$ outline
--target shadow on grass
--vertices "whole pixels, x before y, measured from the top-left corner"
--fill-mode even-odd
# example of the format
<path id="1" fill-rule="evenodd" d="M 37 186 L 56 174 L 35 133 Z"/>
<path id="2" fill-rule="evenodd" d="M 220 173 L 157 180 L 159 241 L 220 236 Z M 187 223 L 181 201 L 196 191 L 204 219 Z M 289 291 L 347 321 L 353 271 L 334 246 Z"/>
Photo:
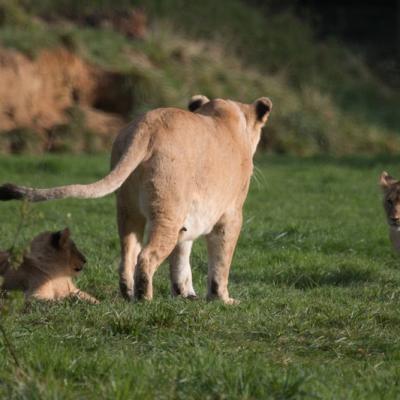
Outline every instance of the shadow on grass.
<path id="1" fill-rule="evenodd" d="M 377 273 L 369 270 L 365 270 L 352 266 L 347 265 L 339 267 L 333 270 L 327 270 L 311 271 L 295 269 L 288 269 L 274 274 L 272 270 L 261 276 L 246 278 L 260 283 L 278 286 L 292 287 L 301 290 L 307 290 L 327 286 L 346 287 L 357 286 L 373 282 L 381 282 L 381 279 Z M 237 280 L 232 275 L 232 281 Z M 241 277 L 240 281 L 243 281 L 243 277 Z"/>
<path id="2" fill-rule="evenodd" d="M 370 271 L 364 271 L 346 268 L 335 271 L 331 271 L 325 274 L 315 273 L 306 273 L 294 274 L 290 276 L 286 276 L 286 279 L 282 282 L 280 282 L 297 289 L 304 290 L 325 286 L 335 286 L 346 287 L 359 285 L 368 282 L 376 281 L 376 276 Z"/>

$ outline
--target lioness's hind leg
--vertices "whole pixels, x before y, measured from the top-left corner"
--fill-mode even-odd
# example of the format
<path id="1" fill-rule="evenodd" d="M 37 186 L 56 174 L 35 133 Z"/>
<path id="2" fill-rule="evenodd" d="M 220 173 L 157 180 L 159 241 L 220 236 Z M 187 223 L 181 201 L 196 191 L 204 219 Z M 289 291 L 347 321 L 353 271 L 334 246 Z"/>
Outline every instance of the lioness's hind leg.
<path id="1" fill-rule="evenodd" d="M 145 218 L 138 214 L 133 215 L 122 208 L 118 208 L 118 223 L 121 251 L 121 259 L 119 269 L 119 282 L 121 294 L 125 299 L 129 300 L 133 299 L 134 280 L 134 274 L 135 266 L 137 262 L 137 258 L 141 250 L 141 246 L 146 222 Z"/>
<path id="2" fill-rule="evenodd" d="M 147 300 L 151 300 L 153 296 L 153 289 L 152 282 L 154 273 L 158 267 L 170 254 L 176 245 L 179 232 L 179 226 L 167 226 L 153 223 L 150 230 L 148 243 L 139 254 L 134 277 L 134 297 L 139 300 L 143 299 Z"/>
<path id="3" fill-rule="evenodd" d="M 219 299 L 228 304 L 233 304 L 237 301 L 229 297 L 228 286 L 228 281 L 230 268 L 233 255 L 240 232 L 242 221 L 242 214 L 240 210 L 236 212 L 228 215 L 224 215 L 218 223 L 214 227 L 210 234 L 206 235 L 208 254 L 208 289 L 207 300 Z"/>
<path id="4" fill-rule="evenodd" d="M 192 275 L 190 263 L 190 255 L 193 242 L 191 241 L 185 241 L 187 242 L 178 243 L 169 258 L 170 267 L 171 291 L 173 296 L 181 296 L 185 298 L 193 298 L 197 296 L 193 288 L 192 279 Z"/>

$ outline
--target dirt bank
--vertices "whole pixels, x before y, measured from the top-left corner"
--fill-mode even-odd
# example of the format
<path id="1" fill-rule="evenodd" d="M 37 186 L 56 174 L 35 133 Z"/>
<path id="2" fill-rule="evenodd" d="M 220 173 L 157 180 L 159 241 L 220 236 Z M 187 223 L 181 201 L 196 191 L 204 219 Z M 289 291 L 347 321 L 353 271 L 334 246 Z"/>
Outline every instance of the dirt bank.
<path id="1" fill-rule="evenodd" d="M 121 78 L 118 74 L 100 69 L 86 62 L 76 55 L 63 48 L 51 50 L 42 50 L 34 60 L 16 51 L 7 49 L 0 49 L 0 133 L 1 137 L 0 152 L 17 152 L 23 150 L 23 143 L 15 147 L 15 132 L 18 132 L 20 142 L 24 132 L 29 132 L 30 137 L 35 133 L 39 139 L 35 150 L 59 150 L 58 131 L 67 132 L 61 127 L 71 126 L 98 136 L 108 143 L 124 123 L 132 105 L 132 100 L 125 95 L 120 95 Z M 75 141 L 80 139 L 73 134 Z"/>

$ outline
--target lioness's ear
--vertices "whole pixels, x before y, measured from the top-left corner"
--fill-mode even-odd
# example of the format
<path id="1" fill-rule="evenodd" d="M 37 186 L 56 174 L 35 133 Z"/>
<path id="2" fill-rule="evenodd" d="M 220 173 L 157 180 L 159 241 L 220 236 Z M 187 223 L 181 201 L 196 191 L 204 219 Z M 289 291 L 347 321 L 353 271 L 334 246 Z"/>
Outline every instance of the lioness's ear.
<path id="1" fill-rule="evenodd" d="M 380 186 L 384 189 L 387 188 L 393 184 L 396 183 L 396 179 L 391 176 L 385 171 L 383 171 L 380 177 L 379 184 L 380 182 Z"/>
<path id="2" fill-rule="evenodd" d="M 272 101 L 268 98 L 266 97 L 262 97 L 258 99 L 253 103 L 255 108 L 256 116 L 257 120 L 262 123 L 265 123 L 267 120 L 272 108 Z"/>
<path id="3" fill-rule="evenodd" d="M 61 248 L 65 247 L 66 243 L 67 243 L 70 236 L 70 232 L 69 228 L 65 228 L 64 230 L 53 233 L 51 239 L 53 247 L 60 249 Z"/>
<path id="4" fill-rule="evenodd" d="M 210 101 L 206 96 L 202 95 L 193 95 L 188 104 L 188 107 L 189 111 L 193 112 L 200 108 L 202 106 Z"/>

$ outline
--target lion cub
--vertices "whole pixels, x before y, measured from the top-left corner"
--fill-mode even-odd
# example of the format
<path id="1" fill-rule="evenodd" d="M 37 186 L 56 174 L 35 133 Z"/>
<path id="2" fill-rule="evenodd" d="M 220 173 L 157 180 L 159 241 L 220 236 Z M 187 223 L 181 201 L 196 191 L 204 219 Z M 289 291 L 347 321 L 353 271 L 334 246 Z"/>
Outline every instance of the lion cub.
<path id="1" fill-rule="evenodd" d="M 22 264 L 16 269 L 12 268 L 8 260 L 9 254 L 4 252 L 0 252 L 0 274 L 3 278 L 3 282 L 1 288 L 4 291 L 17 290 L 23 290 L 26 298 L 33 298 L 43 300 L 57 300 L 72 296 L 94 303 L 98 303 L 98 300 L 86 293 L 78 289 L 73 283 L 72 278 L 79 274 L 86 262 L 85 258 L 70 238 L 70 230 L 68 228 L 57 232 L 44 232 L 35 237 L 30 244 L 30 251 L 24 256 Z"/>
<path id="2" fill-rule="evenodd" d="M 384 193 L 383 204 L 385 211 L 389 228 L 389 236 L 394 248 L 398 252 L 400 252 L 400 181 L 398 181 L 394 178 L 384 171 L 381 175 L 380 180 L 380 185 Z"/>

